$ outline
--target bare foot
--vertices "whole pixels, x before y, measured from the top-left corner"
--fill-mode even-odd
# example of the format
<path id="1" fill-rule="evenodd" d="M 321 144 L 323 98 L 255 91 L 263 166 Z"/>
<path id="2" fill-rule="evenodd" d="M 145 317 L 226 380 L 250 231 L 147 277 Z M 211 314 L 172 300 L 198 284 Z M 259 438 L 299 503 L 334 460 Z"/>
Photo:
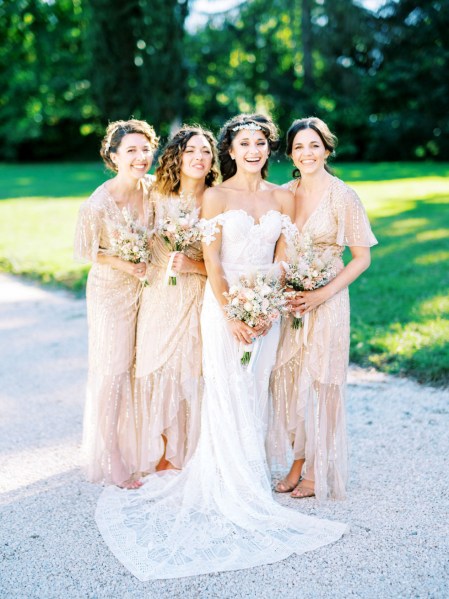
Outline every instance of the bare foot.
<path id="1" fill-rule="evenodd" d="M 136 489 L 140 488 L 143 484 L 141 481 L 137 480 L 131 478 L 118 485 L 117 486 L 124 489 Z"/>
<path id="2" fill-rule="evenodd" d="M 300 459 L 294 461 L 287 476 L 276 484 L 275 491 L 279 493 L 284 493 L 291 492 L 298 484 L 300 480 L 302 468 L 304 464 L 304 459 Z"/>
<path id="3" fill-rule="evenodd" d="M 306 498 L 315 496 L 314 485 L 313 481 L 301 480 L 292 492 L 290 497 L 297 498 Z"/>
<path id="4" fill-rule="evenodd" d="M 293 491 L 293 490 L 298 484 L 298 477 L 293 480 L 292 480 L 287 476 L 276 484 L 275 487 L 275 491 L 279 493 L 285 493 Z"/>

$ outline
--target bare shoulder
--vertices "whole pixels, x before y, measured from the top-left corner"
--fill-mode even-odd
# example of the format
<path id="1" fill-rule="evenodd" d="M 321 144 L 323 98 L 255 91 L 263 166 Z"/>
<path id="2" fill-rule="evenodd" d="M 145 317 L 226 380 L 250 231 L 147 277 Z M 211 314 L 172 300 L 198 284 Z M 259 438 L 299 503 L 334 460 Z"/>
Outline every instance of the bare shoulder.
<path id="1" fill-rule="evenodd" d="M 221 184 L 213 187 L 208 188 L 204 193 L 202 202 L 201 215 L 204 218 L 212 218 L 222 213 L 225 207 L 226 196 L 225 189 L 221 188 Z"/>

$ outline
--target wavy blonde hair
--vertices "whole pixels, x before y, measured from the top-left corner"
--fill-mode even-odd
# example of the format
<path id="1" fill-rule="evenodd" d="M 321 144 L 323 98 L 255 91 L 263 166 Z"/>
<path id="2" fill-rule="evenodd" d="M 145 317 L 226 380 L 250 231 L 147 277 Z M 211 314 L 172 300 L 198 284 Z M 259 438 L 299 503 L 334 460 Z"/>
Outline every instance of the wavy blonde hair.
<path id="1" fill-rule="evenodd" d="M 107 168 L 115 172 L 119 170 L 112 160 L 110 154 L 117 152 L 123 138 L 128 134 L 134 133 L 143 134 L 147 139 L 153 152 L 157 149 L 159 140 L 155 132 L 154 128 L 145 121 L 134 119 L 128 120 L 120 120 L 109 123 L 104 137 L 101 144 L 100 154 Z"/>
<path id="2" fill-rule="evenodd" d="M 205 137 L 210 145 L 212 153 L 212 165 L 210 170 L 205 179 L 205 183 L 207 187 L 211 187 L 218 181 L 219 175 L 216 145 L 216 141 L 212 133 L 198 125 L 183 125 L 169 140 L 165 146 L 159 159 L 159 164 L 155 172 L 156 179 L 155 190 L 163 195 L 179 194 L 180 185 L 182 156 L 186 148 L 189 139 L 196 135 L 201 135 Z"/>

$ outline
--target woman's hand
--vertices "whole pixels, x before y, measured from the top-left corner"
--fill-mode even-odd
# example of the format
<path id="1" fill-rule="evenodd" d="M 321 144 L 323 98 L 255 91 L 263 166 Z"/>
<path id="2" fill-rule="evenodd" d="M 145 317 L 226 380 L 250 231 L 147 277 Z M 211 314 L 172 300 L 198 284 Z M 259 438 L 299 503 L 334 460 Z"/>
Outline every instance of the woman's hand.
<path id="1" fill-rule="evenodd" d="M 253 339 L 257 336 L 254 329 L 250 327 L 242 321 L 234 320 L 230 320 L 228 321 L 232 334 L 236 340 L 243 343 L 247 345 L 251 344 Z"/>
<path id="2" fill-rule="evenodd" d="M 179 273 L 196 273 L 200 272 L 199 265 L 200 267 L 199 261 L 194 260 L 188 257 L 181 252 L 177 252 L 174 258 L 172 266 L 172 271 Z"/>
<path id="3" fill-rule="evenodd" d="M 145 277 L 147 268 L 146 262 L 134 263 L 117 258 L 116 258 L 112 266 L 117 269 L 139 279 Z"/>
<path id="4" fill-rule="evenodd" d="M 287 304 L 291 313 L 297 313 L 301 316 L 309 312 L 328 300 L 331 296 L 329 292 L 326 288 L 327 286 L 311 291 L 298 291 L 294 296 L 289 299 Z"/>
<path id="5" fill-rule="evenodd" d="M 234 338 L 238 341 L 248 345 L 254 341 L 260 336 L 265 336 L 271 328 L 272 324 L 271 322 L 255 327 L 250 327 L 246 324 L 241 321 L 235 320 L 230 320 L 229 323 Z"/>

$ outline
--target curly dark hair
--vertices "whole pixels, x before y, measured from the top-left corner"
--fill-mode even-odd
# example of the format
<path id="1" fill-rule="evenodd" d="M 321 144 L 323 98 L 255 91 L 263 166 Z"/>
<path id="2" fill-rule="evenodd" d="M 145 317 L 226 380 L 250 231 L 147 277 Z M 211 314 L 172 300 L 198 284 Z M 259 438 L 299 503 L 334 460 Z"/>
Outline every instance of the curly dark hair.
<path id="1" fill-rule="evenodd" d="M 209 143 L 212 151 L 212 165 L 210 170 L 205 179 L 205 183 L 207 187 L 211 187 L 218 181 L 220 174 L 218 168 L 218 162 L 215 137 L 209 130 L 205 129 L 199 125 L 189 125 L 185 124 L 171 137 L 165 146 L 159 159 L 159 164 L 155 172 L 156 179 L 155 188 L 160 194 L 165 195 L 177 194 L 179 192 L 181 172 L 182 156 L 190 139 L 196 135 L 201 135 L 205 137 Z"/>
<path id="2" fill-rule="evenodd" d="M 330 151 L 330 157 L 335 157 L 335 151 L 338 141 L 337 137 L 331 132 L 327 124 L 317 117 L 308 117 L 306 118 L 298 119 L 293 122 L 286 134 L 286 142 L 287 146 L 286 151 L 286 156 L 291 157 L 292 153 L 294 138 L 299 131 L 307 129 L 313 129 L 319 136 L 326 150 Z M 299 169 L 295 167 L 292 173 L 293 178 L 300 178 L 301 176 Z M 332 174 L 332 170 L 325 163 L 325 170 Z"/>
<path id="3" fill-rule="evenodd" d="M 232 131 L 236 127 L 251 123 L 259 125 L 268 142 L 270 154 L 279 148 L 279 139 L 278 130 L 271 118 L 262 114 L 254 113 L 256 114 L 241 114 L 234 117 L 226 122 L 220 131 L 218 139 L 218 154 L 220 162 L 220 166 L 223 182 L 235 175 L 237 169 L 235 161 L 232 159 L 229 153 L 234 139 L 240 130 Z M 268 173 L 268 160 L 262 168 L 262 177 L 265 179 Z"/>
<path id="4" fill-rule="evenodd" d="M 119 171 L 116 165 L 112 160 L 110 154 L 117 152 L 122 140 L 127 134 L 136 133 L 143 134 L 147 139 L 153 151 L 157 149 L 159 140 L 152 126 L 145 121 L 134 119 L 128 120 L 120 120 L 109 123 L 101 145 L 100 154 L 107 168 L 115 172 Z"/>

